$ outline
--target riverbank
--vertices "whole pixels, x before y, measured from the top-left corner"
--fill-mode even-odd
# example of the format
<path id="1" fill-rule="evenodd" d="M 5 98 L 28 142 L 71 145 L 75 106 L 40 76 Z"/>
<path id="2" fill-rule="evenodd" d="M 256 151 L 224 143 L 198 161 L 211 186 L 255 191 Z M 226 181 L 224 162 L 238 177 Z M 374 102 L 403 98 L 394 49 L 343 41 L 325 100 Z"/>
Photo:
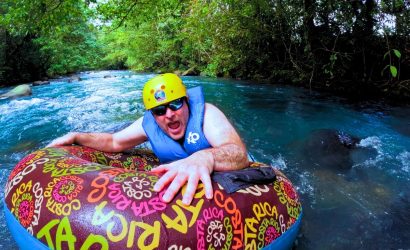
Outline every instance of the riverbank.
<path id="1" fill-rule="evenodd" d="M 273 79 L 269 78 L 263 79 L 259 77 L 251 77 L 247 79 L 240 79 L 228 76 L 223 78 L 251 81 L 258 83 L 275 85 L 276 84 L 301 87 L 313 91 L 317 91 L 326 94 L 334 95 L 346 98 L 353 101 L 383 101 L 395 105 L 410 104 L 410 80 L 406 80 L 393 82 L 378 81 L 370 82 L 356 82 L 349 80 L 340 80 L 317 82 L 319 81 L 296 81 L 293 79 Z M 183 71 L 178 71 L 180 70 L 174 72 L 181 75 L 199 76 L 204 74 L 191 70 Z"/>
<path id="2" fill-rule="evenodd" d="M 392 83 L 386 82 L 375 82 L 359 83 L 351 81 L 344 81 L 324 83 L 298 83 L 295 85 L 308 89 L 343 97 L 356 102 L 365 101 L 382 101 L 392 105 L 403 105 L 410 104 L 410 80 L 406 80 Z"/>
<path id="3" fill-rule="evenodd" d="M 234 77 L 227 76 L 223 77 L 214 77 L 215 79 L 224 78 L 235 80 L 240 80 L 251 81 L 257 84 L 277 84 L 301 87 L 309 90 L 316 91 L 326 94 L 339 96 L 356 102 L 365 101 L 382 101 L 394 105 L 410 104 L 410 80 L 405 80 L 394 82 L 356 82 L 345 80 L 321 82 L 313 81 L 296 81 L 293 79 L 262 79 L 259 77 L 252 77 L 245 79 L 239 79 Z M 43 83 L 59 79 L 65 79 L 69 82 L 82 80 L 79 75 L 84 72 L 89 73 L 108 69 L 101 69 L 99 70 L 85 71 L 47 78 L 43 77 L 34 81 L 24 83 L 7 85 L 0 85 L 0 88 L 15 86 L 22 84 L 28 84 L 32 86 L 40 85 Z M 195 69 L 190 68 L 190 69 L 180 70 L 176 70 L 173 72 L 181 76 L 209 76 Z M 156 70 L 155 73 L 165 73 L 168 71 Z M 141 73 L 143 72 L 130 70 L 132 72 L 137 73 Z M 108 74 L 105 78 L 111 78 Z"/>

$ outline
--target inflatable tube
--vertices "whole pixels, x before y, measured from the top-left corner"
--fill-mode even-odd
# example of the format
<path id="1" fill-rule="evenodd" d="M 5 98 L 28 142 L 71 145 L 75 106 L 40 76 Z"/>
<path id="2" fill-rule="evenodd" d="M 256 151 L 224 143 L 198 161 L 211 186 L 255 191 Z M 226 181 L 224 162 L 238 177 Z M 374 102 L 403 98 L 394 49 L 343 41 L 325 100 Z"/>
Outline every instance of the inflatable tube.
<path id="1" fill-rule="evenodd" d="M 183 205 L 181 200 L 184 189 L 168 204 L 162 202 L 161 197 L 163 192 L 157 193 L 152 190 L 159 177 L 149 172 L 152 167 L 159 164 L 158 159 L 151 152 L 144 150 L 136 150 L 130 153 L 110 154 L 79 146 L 47 148 L 31 153 L 19 162 L 11 173 L 5 188 L 4 210 L 8 226 L 20 249 L 204 249 L 288 249 L 292 247 L 300 225 L 302 214 L 302 209 L 297 193 L 289 180 L 279 171 L 275 169 L 276 179 L 273 183 L 262 185 L 254 185 L 230 194 L 226 193 L 218 183 L 213 183 L 214 196 L 212 200 L 205 199 L 202 183 L 198 187 L 190 207 Z M 252 163 L 250 167 L 264 166 L 259 163 Z"/>

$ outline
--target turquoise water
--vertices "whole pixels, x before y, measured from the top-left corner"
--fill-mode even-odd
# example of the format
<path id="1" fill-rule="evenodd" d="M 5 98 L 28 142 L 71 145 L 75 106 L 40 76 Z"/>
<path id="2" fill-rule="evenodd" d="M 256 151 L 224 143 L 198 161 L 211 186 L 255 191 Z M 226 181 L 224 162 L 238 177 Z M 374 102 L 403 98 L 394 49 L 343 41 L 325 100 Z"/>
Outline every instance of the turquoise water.
<path id="1" fill-rule="evenodd" d="M 183 81 L 190 87 L 201 85 L 205 91 L 207 101 L 213 103 L 226 113 L 247 145 L 249 151 L 257 160 L 279 167 L 293 182 L 301 196 L 304 212 L 302 227 L 295 249 L 388 249 L 408 248 L 410 244 L 410 130 L 410 107 L 391 107 L 380 102 L 352 103 L 343 99 L 286 86 L 258 85 L 247 82 L 186 76 Z M 10 100 L 0 100 L 0 184 L 3 188 L 12 168 L 24 155 L 44 146 L 53 139 L 70 131 L 116 131 L 143 115 L 141 92 L 143 84 L 153 74 L 136 74 L 126 71 L 103 71 L 79 74 L 81 81 L 68 82 L 68 78 L 54 80 L 48 85 L 32 87 L 33 96 Z M 3 213 L 0 217 L 0 249 L 13 249 L 17 248 L 6 227 Z M 4 87 L 0 94 L 11 89 Z"/>

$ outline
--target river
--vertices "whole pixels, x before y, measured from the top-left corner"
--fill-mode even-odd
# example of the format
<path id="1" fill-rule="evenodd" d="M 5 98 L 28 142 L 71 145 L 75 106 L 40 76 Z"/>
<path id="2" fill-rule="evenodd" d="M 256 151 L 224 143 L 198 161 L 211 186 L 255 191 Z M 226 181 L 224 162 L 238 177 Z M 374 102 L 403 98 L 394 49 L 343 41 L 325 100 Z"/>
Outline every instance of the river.
<path id="1" fill-rule="evenodd" d="M 410 106 L 391 106 L 381 102 L 351 102 L 345 99 L 288 86 L 266 85 L 230 80 L 199 77 L 183 77 L 187 87 L 202 86 L 205 92 L 206 101 L 217 105 L 232 122 L 245 142 L 250 153 L 256 160 L 270 164 L 282 170 L 296 186 L 302 201 L 304 216 L 295 249 L 392 249 L 409 248 L 410 241 Z M 116 131 L 143 115 L 142 86 L 154 74 L 138 74 L 127 71 L 100 71 L 79 73 L 81 80 L 69 82 L 69 78 L 55 79 L 48 85 L 32 87 L 33 95 L 12 100 L 0 100 L 0 186 L 4 187 L 11 169 L 25 155 L 46 145 L 53 139 L 70 131 Z M 0 214 L 0 249 L 18 249 L 5 224 L 4 214 Z M 2 88 L 0 93 L 6 92 L 12 88 Z M 0 192 L 0 198 L 4 199 L 4 192 Z"/>

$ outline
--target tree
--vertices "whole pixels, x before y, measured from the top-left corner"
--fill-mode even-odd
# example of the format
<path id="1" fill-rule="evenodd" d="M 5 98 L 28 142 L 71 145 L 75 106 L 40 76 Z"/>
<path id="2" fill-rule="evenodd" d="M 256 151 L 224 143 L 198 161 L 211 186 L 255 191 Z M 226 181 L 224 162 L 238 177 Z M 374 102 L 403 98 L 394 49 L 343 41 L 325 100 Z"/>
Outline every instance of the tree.
<path id="1" fill-rule="evenodd" d="M 17 1 L 7 0 L 2 2 L 2 10 L 4 14 L 0 22 L 0 25 L 5 31 L 7 39 L 5 45 L 6 56 L 5 63 L 7 67 L 4 73 L 8 82 L 24 82 L 36 80 L 48 74 L 50 76 L 91 68 L 99 66 L 100 50 L 93 26 L 89 21 L 92 16 L 87 4 L 78 0 L 53 1 L 45 0 L 38 0 L 34 1 L 22 0 Z"/>

